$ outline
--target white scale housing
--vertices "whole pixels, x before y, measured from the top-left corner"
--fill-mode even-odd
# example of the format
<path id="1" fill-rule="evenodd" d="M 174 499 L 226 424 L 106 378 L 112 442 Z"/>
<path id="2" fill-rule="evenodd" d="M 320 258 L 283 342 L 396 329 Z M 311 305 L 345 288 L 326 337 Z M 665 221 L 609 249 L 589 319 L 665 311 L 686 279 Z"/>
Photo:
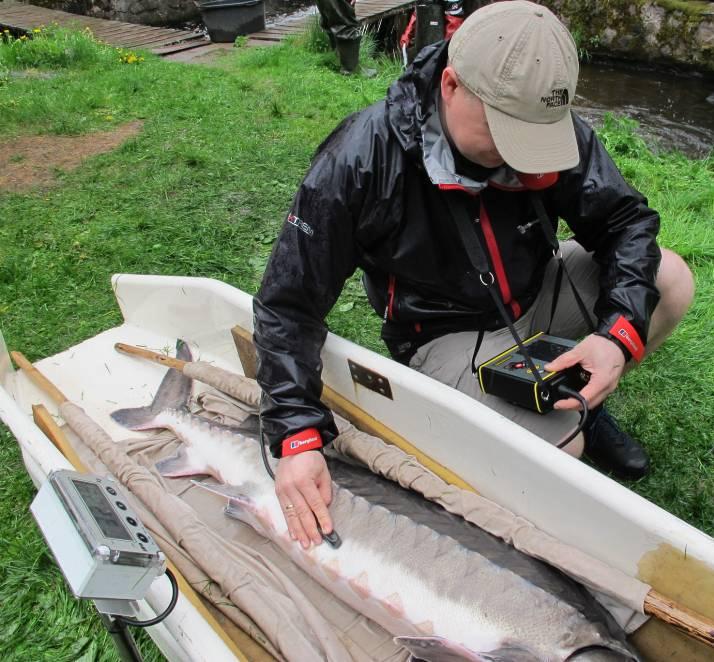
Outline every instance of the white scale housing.
<path id="1" fill-rule="evenodd" d="M 91 474 L 83 474 L 66 470 L 52 471 L 32 502 L 30 509 L 74 595 L 79 598 L 118 600 L 138 600 L 143 598 L 154 579 L 165 572 L 165 557 L 129 505 L 116 481 Z"/>

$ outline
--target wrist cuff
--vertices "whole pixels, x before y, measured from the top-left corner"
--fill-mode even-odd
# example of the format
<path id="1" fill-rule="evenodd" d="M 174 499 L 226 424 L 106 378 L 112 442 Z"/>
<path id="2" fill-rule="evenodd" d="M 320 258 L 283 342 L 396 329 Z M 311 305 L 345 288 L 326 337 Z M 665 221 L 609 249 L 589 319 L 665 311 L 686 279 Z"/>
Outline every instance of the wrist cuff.
<path id="1" fill-rule="evenodd" d="M 287 438 L 282 442 L 281 449 L 281 456 L 284 457 L 301 453 L 310 450 L 314 450 L 322 448 L 323 444 L 321 436 L 319 432 L 316 428 L 309 428 Z"/>
<path id="2" fill-rule="evenodd" d="M 599 334 L 610 339 L 616 341 L 626 354 L 626 359 L 628 354 L 638 362 L 644 358 L 645 352 L 645 346 L 637 332 L 630 322 L 621 315 L 607 331 L 607 333 Z"/>

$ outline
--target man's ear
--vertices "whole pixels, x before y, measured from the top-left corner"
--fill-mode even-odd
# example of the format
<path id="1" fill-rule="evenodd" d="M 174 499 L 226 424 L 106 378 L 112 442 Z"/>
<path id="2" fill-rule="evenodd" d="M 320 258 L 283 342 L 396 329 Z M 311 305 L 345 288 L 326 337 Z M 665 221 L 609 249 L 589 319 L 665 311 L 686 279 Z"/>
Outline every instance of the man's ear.
<path id="1" fill-rule="evenodd" d="M 441 80 L 441 96 L 444 102 L 448 105 L 450 104 L 455 94 L 457 89 L 461 85 L 454 70 L 451 66 L 448 66 L 443 69 Z"/>

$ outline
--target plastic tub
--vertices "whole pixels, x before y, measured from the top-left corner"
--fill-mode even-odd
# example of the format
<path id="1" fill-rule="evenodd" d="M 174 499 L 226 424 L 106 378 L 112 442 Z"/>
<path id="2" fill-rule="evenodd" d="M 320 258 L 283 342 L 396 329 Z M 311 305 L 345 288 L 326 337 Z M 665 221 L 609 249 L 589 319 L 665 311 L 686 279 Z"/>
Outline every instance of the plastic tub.
<path id="1" fill-rule="evenodd" d="M 265 28 L 264 0 L 209 0 L 199 3 L 199 9 L 210 38 L 214 42 L 233 42 L 237 36 L 260 31 Z"/>

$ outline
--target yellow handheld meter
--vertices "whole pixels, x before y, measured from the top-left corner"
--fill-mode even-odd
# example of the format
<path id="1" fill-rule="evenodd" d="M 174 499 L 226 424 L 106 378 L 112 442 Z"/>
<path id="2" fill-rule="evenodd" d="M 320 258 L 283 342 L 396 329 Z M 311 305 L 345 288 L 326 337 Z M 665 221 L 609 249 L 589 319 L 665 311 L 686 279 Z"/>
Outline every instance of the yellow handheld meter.
<path id="1" fill-rule="evenodd" d="M 477 374 L 481 390 L 487 394 L 498 396 L 525 408 L 544 414 L 552 410 L 555 401 L 564 397 L 558 390 L 562 385 L 578 392 L 589 380 L 590 374 L 578 365 L 561 372 L 545 372 L 544 365 L 573 348 L 577 343 L 571 340 L 548 335 L 540 332 L 523 341 L 525 347 L 534 367 L 539 372 L 540 382 L 535 376 L 519 346 L 515 345 L 498 355 L 479 365 Z"/>

